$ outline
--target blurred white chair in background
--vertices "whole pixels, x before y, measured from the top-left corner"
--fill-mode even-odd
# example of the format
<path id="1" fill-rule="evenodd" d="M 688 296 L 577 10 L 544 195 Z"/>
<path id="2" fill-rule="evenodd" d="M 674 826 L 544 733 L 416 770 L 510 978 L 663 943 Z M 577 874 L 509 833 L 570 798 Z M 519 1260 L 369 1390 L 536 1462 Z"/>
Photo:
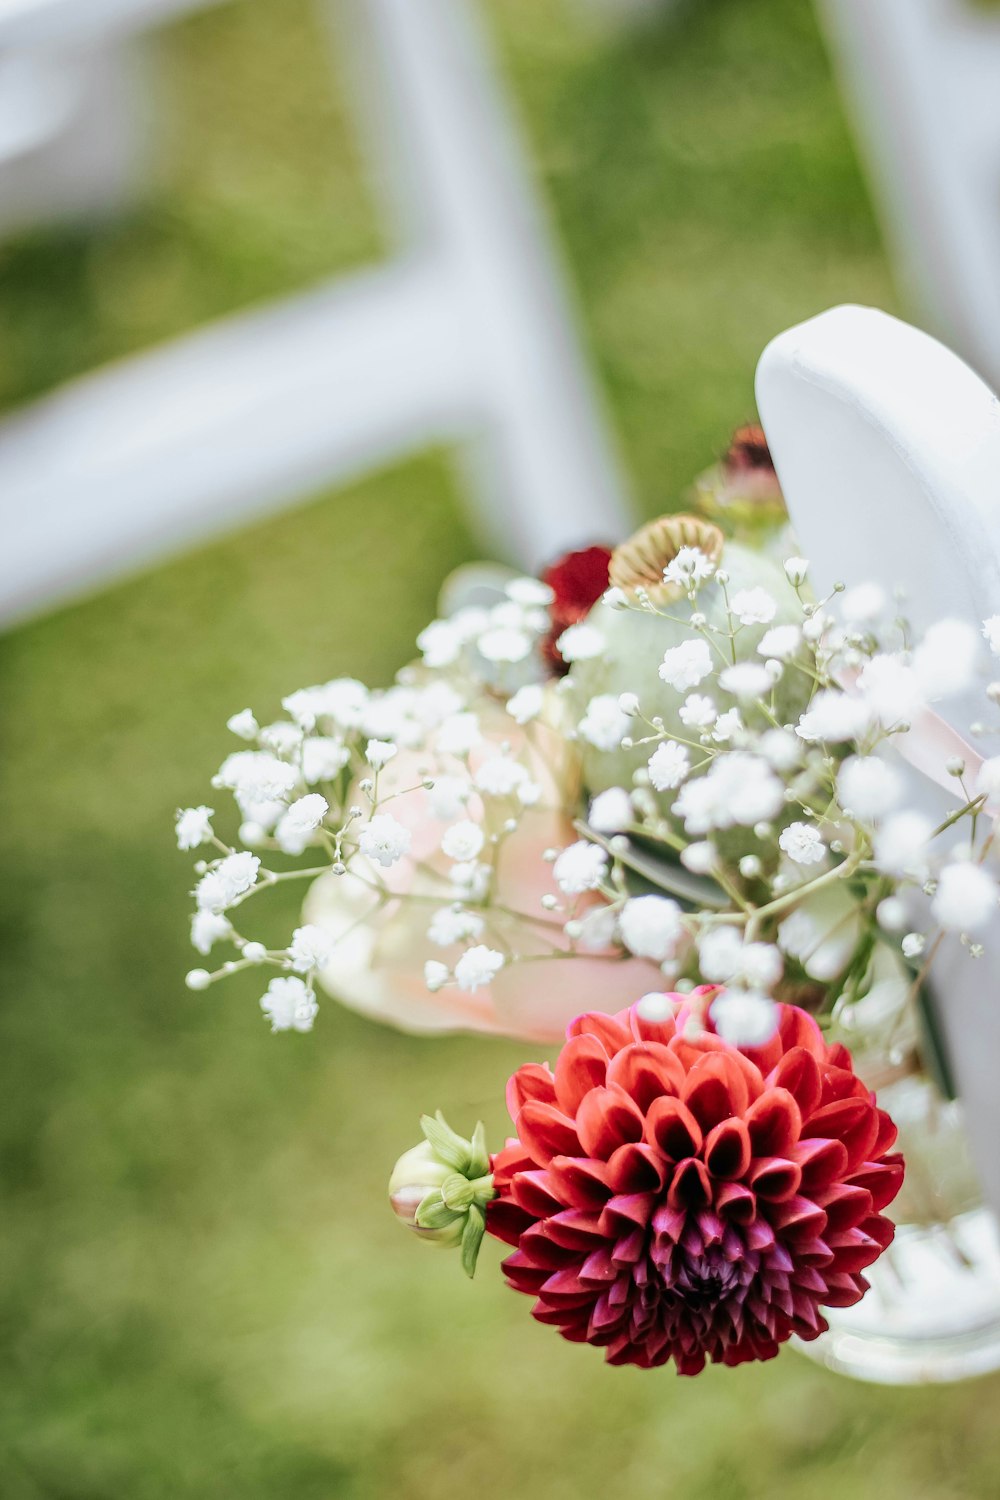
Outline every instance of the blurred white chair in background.
<path id="1" fill-rule="evenodd" d="M 818 0 L 859 130 L 860 147 L 871 168 L 888 235 L 910 296 L 928 313 L 938 330 L 995 385 L 1000 383 L 1000 11 L 981 8 L 971 0 Z"/>
<path id="2" fill-rule="evenodd" d="M 86 376 L 0 422 L 0 497 L 5 545 L 0 553 L 0 622 L 24 617 L 193 543 L 433 444 L 454 444 L 462 458 L 483 541 L 496 552 L 531 567 L 573 543 L 619 535 L 629 525 L 623 485 L 576 335 L 544 219 L 475 16 L 465 0 L 341 0 L 322 5 L 330 23 L 346 33 L 378 184 L 385 184 L 402 251 L 395 261 L 192 332 L 183 339 Z M 51 58 L 109 54 L 136 31 L 195 5 L 192 0 L 0 0 L 0 55 L 19 57 L 37 71 Z"/>

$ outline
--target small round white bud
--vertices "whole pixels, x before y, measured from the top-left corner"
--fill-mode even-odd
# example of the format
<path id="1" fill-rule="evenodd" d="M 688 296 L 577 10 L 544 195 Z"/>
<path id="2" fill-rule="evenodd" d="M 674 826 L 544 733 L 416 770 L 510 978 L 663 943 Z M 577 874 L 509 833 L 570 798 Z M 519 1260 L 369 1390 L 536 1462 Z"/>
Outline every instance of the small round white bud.
<path id="1" fill-rule="evenodd" d="M 333 875 L 340 876 L 346 873 L 346 865 L 341 861 L 339 860 L 334 862 L 331 868 Z"/>
<path id="2" fill-rule="evenodd" d="M 615 834 L 609 841 L 609 847 L 614 854 L 624 854 L 628 852 L 629 848 L 629 840 L 624 834 Z"/>
<path id="3" fill-rule="evenodd" d="M 640 705 L 638 696 L 632 692 L 623 692 L 618 699 L 618 705 L 621 712 L 630 717 L 636 716 L 639 711 Z"/>
<path id="4" fill-rule="evenodd" d="M 782 663 L 776 659 L 772 658 L 768 658 L 764 664 L 766 671 L 773 682 L 780 680 L 784 670 Z"/>
<path id="5" fill-rule="evenodd" d="M 630 736 L 624 736 L 621 741 L 621 747 L 626 750 L 633 748 L 634 742 L 633 738 Z"/>
<path id="6" fill-rule="evenodd" d="M 690 618 L 690 623 L 693 628 L 700 629 L 704 627 L 707 623 L 707 617 L 701 612 L 694 612 Z"/>
<path id="7" fill-rule="evenodd" d="M 240 825 L 239 832 L 240 841 L 248 848 L 260 847 L 267 840 L 267 831 L 259 822 L 252 820 L 247 820 Z"/>
<path id="8" fill-rule="evenodd" d="M 759 876 L 762 869 L 762 865 L 760 859 L 755 855 L 746 855 L 741 858 L 738 867 L 741 875 L 748 879 L 752 879 Z"/>
<path id="9" fill-rule="evenodd" d="M 211 974 L 203 968 L 196 968 L 188 972 L 185 977 L 185 984 L 191 991 L 201 991 L 207 989 L 211 982 Z"/>
<path id="10" fill-rule="evenodd" d="M 907 916 L 905 904 L 899 897 L 886 897 L 879 904 L 876 910 L 877 921 L 884 930 L 893 932 L 902 930 L 906 923 Z"/>
<path id="11" fill-rule="evenodd" d="M 755 836 L 761 840 L 767 840 L 773 837 L 773 828 L 771 824 L 765 821 L 761 821 L 754 825 L 753 831 Z"/>
<path id="12" fill-rule="evenodd" d="M 566 935 L 572 942 L 580 937 L 583 931 L 583 926 L 582 922 L 576 919 L 572 919 L 566 922 L 564 929 Z"/>
<path id="13" fill-rule="evenodd" d="M 242 951 L 242 957 L 246 960 L 257 963 L 263 961 L 267 956 L 267 950 L 265 944 L 255 941 L 251 941 L 244 944 Z"/>
<path id="14" fill-rule="evenodd" d="M 194 865 L 194 870 L 196 874 L 201 875 L 207 872 L 208 868 L 208 863 L 204 860 L 197 860 Z"/>
<path id="15" fill-rule="evenodd" d="M 715 576 L 716 581 L 721 585 L 727 585 L 730 580 L 730 576 L 727 570 L 723 569 L 717 569 Z"/>
<path id="16" fill-rule="evenodd" d="M 966 766 L 965 760 L 958 756 L 948 758 L 946 762 L 946 770 L 949 775 L 958 778 L 965 774 Z"/>
<path id="17" fill-rule="evenodd" d="M 986 687 L 986 696 L 995 704 L 1000 703 L 1000 681 L 993 681 Z"/>
<path id="18" fill-rule="evenodd" d="M 663 1022 L 673 1017 L 675 1011 L 675 1007 L 669 996 L 662 993 L 652 992 L 641 997 L 636 1003 L 636 1014 L 642 1019 L 651 1022 Z"/>
<path id="19" fill-rule="evenodd" d="M 546 910 L 551 911 L 556 909 L 558 905 L 558 899 L 554 894 L 548 893 L 541 897 L 541 906 Z"/>
<path id="20" fill-rule="evenodd" d="M 359 785 L 360 790 L 366 793 L 370 793 L 374 787 L 374 780 L 368 776 L 360 780 Z"/>
<path id="21" fill-rule="evenodd" d="M 553 848 L 549 848 L 544 851 L 542 857 L 546 863 L 554 863 L 558 857 L 559 851 Z"/>

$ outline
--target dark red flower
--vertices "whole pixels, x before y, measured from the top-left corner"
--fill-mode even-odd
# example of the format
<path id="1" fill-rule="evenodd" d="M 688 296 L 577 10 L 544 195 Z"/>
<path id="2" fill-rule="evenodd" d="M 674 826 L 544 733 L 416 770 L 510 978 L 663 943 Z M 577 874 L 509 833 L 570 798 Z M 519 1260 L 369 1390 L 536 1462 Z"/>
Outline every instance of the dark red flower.
<path id="1" fill-rule="evenodd" d="M 696 1374 L 709 1360 L 730 1365 L 773 1357 L 792 1333 L 810 1341 L 826 1328 L 822 1306 L 851 1306 L 868 1287 L 861 1273 L 891 1241 L 894 1227 L 881 1212 L 900 1188 L 903 1160 L 890 1152 L 897 1130 L 855 1073 L 845 1047 L 826 1044 L 814 1019 L 795 1007 L 782 1005 L 779 1031 L 760 1049 L 737 1049 L 708 1030 L 688 1037 L 684 1026 L 707 992 L 692 1006 L 677 995 L 670 1020 L 645 1021 L 634 1007 L 615 1015 L 587 1014 L 572 1023 L 554 1071 L 533 1063 L 520 1068 L 508 1084 L 508 1103 L 517 1134 L 494 1159 L 496 1197 L 488 1209 L 488 1230 L 517 1248 L 503 1263 L 509 1285 L 536 1298 L 534 1317 L 557 1326 L 567 1339 L 605 1346 L 609 1363 L 655 1366 L 673 1359 L 679 1374 Z"/>
<path id="2" fill-rule="evenodd" d="M 764 431 L 758 424 L 748 424 L 737 429 L 732 436 L 724 461 L 727 471 L 732 475 L 751 473 L 761 473 L 774 476 L 774 466 Z"/>
<path id="3" fill-rule="evenodd" d="M 566 553 L 544 571 L 542 578 L 553 590 L 554 598 L 550 608 L 552 628 L 545 645 L 545 653 L 554 671 L 563 673 L 567 668 L 554 643 L 565 629 L 583 619 L 608 588 L 612 549 L 598 544 Z"/>

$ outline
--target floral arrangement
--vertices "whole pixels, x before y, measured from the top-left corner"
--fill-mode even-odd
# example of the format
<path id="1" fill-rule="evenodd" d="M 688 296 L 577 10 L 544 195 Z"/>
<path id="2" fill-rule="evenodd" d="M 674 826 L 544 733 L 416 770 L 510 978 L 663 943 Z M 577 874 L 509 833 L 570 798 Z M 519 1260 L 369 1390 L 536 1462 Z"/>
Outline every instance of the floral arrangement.
<path id="1" fill-rule="evenodd" d="M 227 721 L 240 742 L 211 782 L 236 800 L 238 831 L 232 842 L 216 833 L 210 806 L 186 808 L 176 818 L 179 847 L 199 850 L 191 939 L 202 956 L 225 943 L 232 957 L 186 976 L 195 991 L 252 967 L 271 973 L 259 1004 L 274 1033 L 312 1030 L 322 990 L 372 1015 L 415 1030 L 474 1028 L 561 1046 L 553 1066 L 526 1063 L 507 1084 L 514 1136 L 492 1156 L 480 1128 L 465 1140 L 439 1116 L 423 1118 L 424 1141 L 400 1158 L 389 1186 L 394 1211 L 430 1244 L 457 1247 L 470 1275 L 486 1232 L 515 1247 L 503 1265 L 509 1285 L 535 1297 L 534 1315 L 571 1339 L 604 1346 L 610 1362 L 698 1369 L 773 1356 L 791 1335 L 811 1341 L 826 1327 L 822 1309 L 856 1303 L 894 1228 L 884 1213 L 904 1178 L 893 1127 L 846 1045 L 878 1033 L 886 1051 L 918 1034 L 926 1061 L 944 1069 L 925 986 L 935 956 L 950 934 L 974 958 L 1000 898 L 990 859 L 1000 781 L 1000 757 L 982 758 L 939 717 L 936 705 L 982 691 L 984 715 L 1000 700 L 986 663 L 1000 652 L 1000 621 L 940 620 L 915 639 L 900 600 L 863 581 L 816 596 L 807 560 L 792 552 L 762 436 L 746 429 L 698 491 L 699 514 L 662 516 L 620 546 L 572 552 L 536 579 L 482 569 L 449 589 L 452 606 L 418 636 L 419 657 L 382 690 L 343 677 L 286 696 L 283 717 L 262 725 L 248 708 Z M 263 893 L 290 879 L 307 882 L 302 922 L 278 948 L 254 937 L 253 916 Z"/>

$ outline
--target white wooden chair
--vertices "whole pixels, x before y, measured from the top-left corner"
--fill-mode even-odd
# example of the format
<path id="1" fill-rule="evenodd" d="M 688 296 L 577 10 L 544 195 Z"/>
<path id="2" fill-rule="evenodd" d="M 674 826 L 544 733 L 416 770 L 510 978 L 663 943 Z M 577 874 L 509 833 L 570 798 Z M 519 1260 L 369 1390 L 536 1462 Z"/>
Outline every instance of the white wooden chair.
<path id="1" fill-rule="evenodd" d="M 453 443 L 461 454 L 483 541 L 495 553 L 530 566 L 577 542 L 621 534 L 628 527 L 624 488 L 579 346 L 547 228 L 474 12 L 466 0 L 342 0 L 322 5 L 328 20 L 349 34 L 355 83 L 401 245 L 395 261 L 193 332 L 185 338 L 81 378 L 0 423 L 0 623 L 25 616 L 306 495 L 431 444 Z M 118 46 L 133 32 L 193 6 L 193 0 L 0 0 L 0 52 L 34 58 Z"/>
<path id="2" fill-rule="evenodd" d="M 859 128 L 859 146 L 871 169 L 888 237 L 908 291 L 939 331 L 995 385 L 1000 383 L 1000 11 L 978 7 L 973 0 L 817 0 Z"/>

